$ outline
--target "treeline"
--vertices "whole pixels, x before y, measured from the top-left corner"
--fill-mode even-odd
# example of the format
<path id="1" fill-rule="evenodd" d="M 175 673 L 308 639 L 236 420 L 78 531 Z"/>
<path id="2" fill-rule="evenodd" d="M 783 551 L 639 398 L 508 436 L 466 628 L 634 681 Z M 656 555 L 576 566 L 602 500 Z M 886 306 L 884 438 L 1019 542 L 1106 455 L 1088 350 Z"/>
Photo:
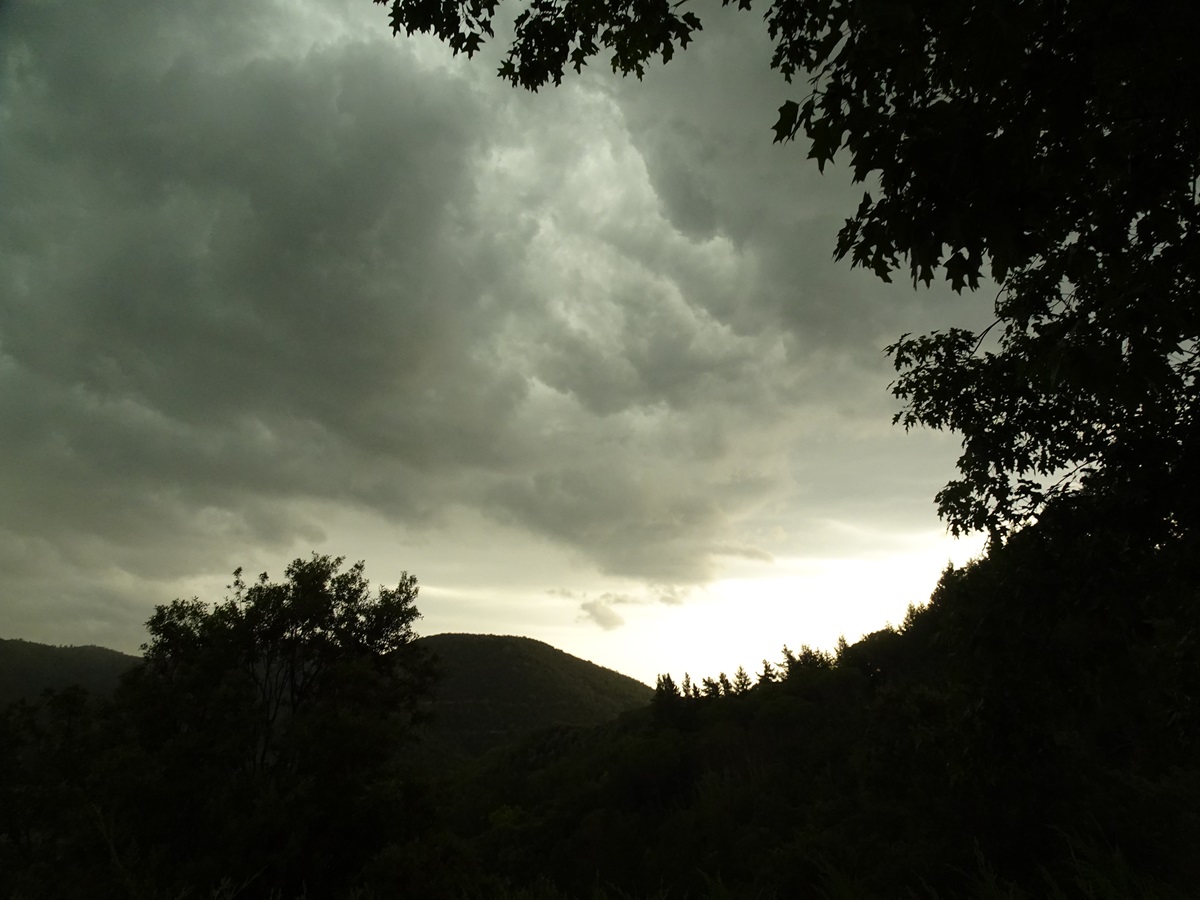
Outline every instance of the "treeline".
<path id="1" fill-rule="evenodd" d="M 835 654 L 803 645 L 797 655 L 785 645 L 782 650 L 782 660 L 776 665 L 764 659 L 755 680 L 742 665 L 738 667 L 732 679 L 723 671 L 716 678 L 705 676 L 695 683 L 687 672 L 678 685 L 669 673 L 660 675 L 656 681 L 654 701 L 656 705 L 667 706 L 677 700 L 690 700 L 713 699 L 747 694 L 754 686 L 784 681 L 798 668 L 811 666 L 831 668 L 849 647 L 843 635 L 839 640 Z M 917 609 L 910 606 L 909 617 L 916 616 Z"/>
<path id="2" fill-rule="evenodd" d="M 1200 549 L 1188 530 L 1150 529 L 1127 506 L 1079 495 L 966 567 L 946 569 L 927 606 L 911 610 L 903 623 L 828 652 L 803 647 L 751 675 L 659 678 L 652 702 L 602 726 L 548 728 L 464 765 L 417 764 L 410 748 L 418 736 L 426 670 L 410 650 L 415 582 L 388 594 L 391 616 L 374 612 L 358 567 L 348 583 L 325 560 L 299 561 L 284 585 L 242 586 L 224 606 L 180 603 L 157 612 L 145 662 L 106 703 L 70 690 L 7 708 L 0 724 L 0 888 L 7 897 L 369 897 L 681 900 L 688 898 L 1185 898 L 1200 884 Z M 376 621 L 373 640 L 352 623 Z"/>
<path id="3" fill-rule="evenodd" d="M 707 897 L 1192 897 L 1200 880 L 1200 754 L 1197 548 L 1188 539 L 1151 534 L 1124 510 L 1079 497 L 965 568 L 947 569 L 927 606 L 910 612 L 900 628 L 882 630 L 830 653 L 803 648 L 751 677 L 659 678 L 652 707 L 597 731 L 546 733 L 494 758 L 446 792 L 448 830 L 487 874 L 535 896 Z"/>

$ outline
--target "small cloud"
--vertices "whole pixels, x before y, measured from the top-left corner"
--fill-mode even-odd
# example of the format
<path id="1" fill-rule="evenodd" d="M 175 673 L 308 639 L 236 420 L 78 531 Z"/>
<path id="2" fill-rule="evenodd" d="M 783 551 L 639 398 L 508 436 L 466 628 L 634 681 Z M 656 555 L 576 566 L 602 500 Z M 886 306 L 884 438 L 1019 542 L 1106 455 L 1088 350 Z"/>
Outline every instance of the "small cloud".
<path id="1" fill-rule="evenodd" d="M 659 586 L 657 589 L 657 602 L 667 605 L 681 605 L 689 595 L 690 591 L 688 588 L 675 585 L 669 586 Z"/>
<path id="2" fill-rule="evenodd" d="M 610 605 L 639 605 L 647 602 L 627 594 L 620 594 L 612 592 L 606 592 L 598 598 L 600 601 Z"/>
<path id="3" fill-rule="evenodd" d="M 613 607 L 621 605 L 644 605 L 650 600 L 642 599 L 631 595 L 612 592 L 605 592 L 594 599 L 582 601 L 579 605 L 585 617 L 607 631 L 613 630 L 624 624 L 625 620 Z M 561 590 L 554 590 L 550 593 L 580 599 L 583 595 Z"/>
<path id="4" fill-rule="evenodd" d="M 606 630 L 612 630 L 624 625 L 625 621 L 615 608 L 619 606 L 646 606 L 656 602 L 668 605 L 681 605 L 690 594 L 690 588 L 673 585 L 660 585 L 652 588 L 650 592 L 637 595 L 612 592 L 605 592 L 592 599 L 586 599 L 586 594 L 573 592 L 561 589 L 553 589 L 547 592 L 557 596 L 580 600 L 579 607 L 584 615 L 580 618 L 588 619 Z"/>
<path id="5" fill-rule="evenodd" d="M 711 552 L 715 555 L 731 556 L 768 562 L 774 562 L 774 556 L 769 552 L 755 546 L 726 543 L 714 545 Z"/>
<path id="6" fill-rule="evenodd" d="M 624 624 L 624 620 L 612 607 L 611 603 L 602 598 L 586 601 L 580 604 L 580 608 L 586 617 L 606 631 L 614 630 Z"/>

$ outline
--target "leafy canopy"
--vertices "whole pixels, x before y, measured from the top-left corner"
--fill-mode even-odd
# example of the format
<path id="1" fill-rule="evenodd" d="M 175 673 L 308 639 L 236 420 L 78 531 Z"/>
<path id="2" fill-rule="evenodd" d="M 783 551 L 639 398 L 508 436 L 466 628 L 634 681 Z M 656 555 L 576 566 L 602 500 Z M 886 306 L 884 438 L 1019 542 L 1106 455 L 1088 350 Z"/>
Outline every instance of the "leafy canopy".
<path id="1" fill-rule="evenodd" d="M 1148 502 L 1168 528 L 1182 528 L 1193 514 L 1184 498 L 1196 495 L 1200 244 L 1200 102 L 1199 6 L 1186 0 L 1058 0 L 946 2 L 942 0 L 737 0 L 740 10 L 761 9 L 775 49 L 770 63 L 788 80 L 804 75 L 811 90 L 803 100 L 784 103 L 774 126 L 775 141 L 790 141 L 803 132 L 819 167 L 845 152 L 857 181 L 874 184 L 838 234 L 835 254 L 888 280 L 899 269 L 926 286 L 940 273 L 956 291 L 982 289 L 988 276 L 998 287 L 993 328 L 980 335 L 959 328 L 902 338 L 888 348 L 899 374 L 893 391 L 903 403 L 897 422 L 956 430 L 964 441 L 958 477 L 937 494 L 939 510 L 955 533 L 984 529 L 999 538 L 1033 518 L 1053 499 L 1083 484 Z M 667 61 L 702 28 L 699 17 L 666 0 L 531 0 L 515 20 L 514 39 L 499 73 L 511 83 L 534 91 L 605 52 L 614 71 L 641 77 L 653 56 Z M 390 7 L 393 33 L 433 33 L 457 52 L 473 55 L 493 30 L 498 0 L 374 0 Z"/>
<path id="2" fill-rule="evenodd" d="M 133 680 L 146 701 L 161 699 L 166 707 L 148 706 L 163 740 L 195 740 L 198 734 L 229 749 L 231 768 L 257 777 L 299 766 L 315 749 L 307 741 L 310 730 L 357 715 L 362 726 L 372 729 L 386 722 L 403 725 L 404 712 L 413 710 L 427 687 L 415 654 L 399 656 L 417 636 L 411 628 L 418 617 L 416 577 L 404 573 L 396 588 L 380 587 L 372 597 L 362 561 L 342 571 L 343 559 L 316 555 L 290 563 L 281 582 L 271 582 L 265 572 L 248 586 L 237 569 L 229 598 L 213 606 L 194 598 L 157 607 L 147 624 L 150 640 L 143 647 L 145 661 Z"/>
<path id="3" fill-rule="evenodd" d="M 377 808 L 389 798 L 387 786 L 403 776 L 408 764 L 404 754 L 432 682 L 430 666 L 415 642 L 417 579 L 404 573 L 395 587 L 371 590 L 361 561 L 343 570 L 344 559 L 314 554 L 291 562 L 282 581 L 272 582 L 265 573 L 250 585 L 235 571 L 230 597 L 214 605 L 192 598 L 157 607 L 147 624 L 149 635 L 142 664 L 128 675 L 117 698 L 144 763 L 132 792 L 142 815 L 128 824 L 143 845 L 158 847 L 170 858 L 190 859 L 190 867 L 170 875 L 186 884 L 213 884 L 222 877 L 249 878 L 266 871 L 276 883 L 315 887 L 317 878 L 334 878 L 358 865 L 386 834 Z"/>

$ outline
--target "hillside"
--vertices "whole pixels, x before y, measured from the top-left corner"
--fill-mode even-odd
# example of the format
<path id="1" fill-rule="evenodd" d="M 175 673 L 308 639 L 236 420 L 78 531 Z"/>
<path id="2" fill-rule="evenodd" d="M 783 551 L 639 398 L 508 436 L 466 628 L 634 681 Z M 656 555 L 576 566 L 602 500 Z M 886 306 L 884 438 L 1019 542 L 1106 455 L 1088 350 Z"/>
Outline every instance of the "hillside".
<path id="1" fill-rule="evenodd" d="M 17 639 L 0 639 L 0 705 L 24 698 L 35 699 L 47 688 L 61 689 L 73 684 L 81 684 L 93 693 L 106 694 L 114 689 L 120 675 L 138 663 L 137 657 L 96 646 L 53 646 Z"/>
<path id="2" fill-rule="evenodd" d="M 422 638 L 418 643 L 435 657 L 439 677 L 430 707 L 433 717 L 424 746 L 439 757 L 476 755 L 530 730 L 552 725 L 590 726 L 611 720 L 624 711 L 648 705 L 653 693 L 652 688 L 627 676 L 573 656 L 540 641 L 525 637 L 464 634 L 442 634 Z"/>
<path id="3" fill-rule="evenodd" d="M 134 860 L 149 896 L 201 895 L 269 870 L 245 900 L 297 895 L 546 900 L 711 900 L 802 897 L 1051 900 L 1193 900 L 1200 880 L 1200 708 L 1200 590 L 1196 575 L 1200 544 L 1191 534 L 1171 541 L 1146 538 L 1122 506 L 1082 496 L 961 569 L 947 568 L 926 607 L 911 609 L 900 629 L 887 628 L 827 653 L 800 646 L 748 685 L 660 681 L 657 691 L 528 638 L 442 634 L 418 641 L 442 670 L 441 688 L 428 703 L 436 722 L 416 750 L 386 742 L 409 724 L 402 715 L 395 731 L 377 710 L 355 713 L 358 681 L 348 681 L 279 758 L 305 766 L 281 804 L 279 766 L 257 775 L 240 759 L 261 759 L 255 721 L 239 732 L 244 706 L 207 705 L 225 715 L 214 727 L 196 715 L 189 683 L 164 695 L 130 690 L 117 716 L 95 716 L 76 701 L 47 706 L 41 719 L 17 709 L 0 716 L 0 832 L 38 838 L 37 842 L 0 841 L 0 896 L 127 897 L 107 834 L 78 826 L 98 811 L 120 825 L 121 858 Z"/>
<path id="4" fill-rule="evenodd" d="M 1125 510 L 1078 500 L 961 569 L 947 568 L 926 607 L 911 609 L 900 629 L 884 629 L 828 654 L 806 648 L 788 654 L 750 689 L 683 691 L 664 681 L 647 708 L 592 729 L 538 732 L 490 755 L 441 792 L 441 807 L 456 857 L 476 861 L 473 873 L 423 866 L 431 882 L 411 888 L 412 895 L 526 898 L 779 898 L 807 897 L 1050 900 L 1189 900 L 1200 883 L 1200 705 L 1200 590 L 1196 576 L 1200 550 L 1194 538 L 1158 543 L 1123 525 Z M 510 889 L 465 890 L 491 880 Z"/>
<path id="5" fill-rule="evenodd" d="M 510 739 L 538 728 L 553 725 L 588 726 L 608 721 L 624 711 L 648 704 L 653 690 L 629 677 L 578 658 L 539 641 L 525 637 L 464 634 L 444 634 L 420 638 L 418 643 L 436 659 L 438 677 L 428 709 L 432 714 L 418 752 L 429 759 L 463 758 L 476 755 Z M 119 676 L 137 663 L 139 658 L 96 646 L 59 647 L 20 640 L 0 639 L 0 706 L 21 698 L 35 699 L 47 688 L 60 689 L 77 682 L 95 694 L 108 694 L 116 686 Z"/>

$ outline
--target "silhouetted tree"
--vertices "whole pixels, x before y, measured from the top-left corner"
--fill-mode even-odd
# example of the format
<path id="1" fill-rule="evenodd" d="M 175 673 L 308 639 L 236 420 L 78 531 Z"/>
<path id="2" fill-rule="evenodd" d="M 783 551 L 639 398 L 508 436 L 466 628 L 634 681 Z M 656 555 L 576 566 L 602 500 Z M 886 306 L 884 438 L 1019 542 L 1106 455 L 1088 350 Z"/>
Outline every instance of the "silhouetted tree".
<path id="1" fill-rule="evenodd" d="M 655 700 L 665 699 L 680 698 L 680 691 L 670 674 L 660 674 L 657 679 L 655 690 Z"/>
<path id="2" fill-rule="evenodd" d="M 833 655 L 821 650 L 812 648 L 808 644 L 803 644 L 798 654 L 789 657 L 789 670 L 793 668 L 802 669 L 831 669 L 835 663 L 835 659 Z"/>
<path id="3" fill-rule="evenodd" d="M 777 674 L 775 668 L 768 660 L 764 659 L 762 663 L 763 668 L 758 678 L 758 684 L 771 683 L 777 680 Z"/>
<path id="4" fill-rule="evenodd" d="M 681 693 L 679 688 L 669 674 L 660 674 L 657 679 L 652 702 L 656 717 L 661 721 L 671 721 L 682 706 L 685 698 Z"/>
<path id="5" fill-rule="evenodd" d="M 797 661 L 795 655 L 785 643 L 782 649 L 783 658 L 780 665 L 783 672 L 785 678 L 796 665 Z"/>
<path id="6" fill-rule="evenodd" d="M 692 681 L 689 673 L 685 673 L 682 683 L 681 693 L 683 697 L 694 699 L 699 696 L 698 688 Z"/>
<path id="7" fill-rule="evenodd" d="M 403 774 L 402 746 L 411 739 L 419 704 L 431 681 L 425 658 L 413 647 L 417 589 L 415 577 L 404 574 L 395 588 L 381 588 L 372 596 L 360 562 L 343 571 L 343 559 L 315 555 L 288 565 L 284 582 L 272 583 L 265 574 L 249 586 L 236 571 L 230 598 L 214 607 L 193 598 L 158 607 L 147 624 L 150 635 L 143 664 L 129 675 L 117 698 L 132 725 L 146 765 L 136 786 L 143 815 L 127 825 L 144 845 L 161 846 L 187 887 L 206 889 L 222 877 L 254 877 L 275 889 L 318 888 L 351 871 L 387 831 L 379 805 L 386 802 L 386 785 Z"/>
<path id="8" fill-rule="evenodd" d="M 751 689 L 752 683 L 749 675 L 743 666 L 739 666 L 735 673 L 732 684 L 732 689 L 735 694 L 745 694 Z"/>

